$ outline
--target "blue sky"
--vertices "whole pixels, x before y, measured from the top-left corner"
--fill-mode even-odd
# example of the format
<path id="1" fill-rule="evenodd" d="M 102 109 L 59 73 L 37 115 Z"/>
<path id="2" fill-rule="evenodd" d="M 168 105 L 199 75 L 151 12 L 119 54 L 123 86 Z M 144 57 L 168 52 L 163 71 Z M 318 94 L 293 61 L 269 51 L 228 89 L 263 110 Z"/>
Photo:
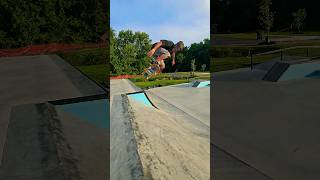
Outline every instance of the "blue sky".
<path id="1" fill-rule="evenodd" d="M 142 31 L 148 33 L 152 41 L 155 42 L 161 39 L 167 39 L 176 42 L 180 40 L 184 41 L 188 47 L 191 43 L 202 41 L 205 38 L 209 38 L 210 34 L 210 0 L 111 0 L 110 14 L 111 16 L 111 27 L 117 31 L 129 29 L 135 31 Z"/>

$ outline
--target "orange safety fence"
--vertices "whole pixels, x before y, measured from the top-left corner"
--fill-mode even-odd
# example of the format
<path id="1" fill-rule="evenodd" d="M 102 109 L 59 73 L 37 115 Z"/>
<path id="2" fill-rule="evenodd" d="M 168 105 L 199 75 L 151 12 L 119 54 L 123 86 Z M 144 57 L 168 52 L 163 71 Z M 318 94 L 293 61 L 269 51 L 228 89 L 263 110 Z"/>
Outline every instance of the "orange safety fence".
<path id="1" fill-rule="evenodd" d="M 74 50 L 78 49 L 91 48 L 100 48 L 107 47 L 107 43 L 91 44 L 65 44 L 53 43 L 49 43 L 51 44 L 33 45 L 29 45 L 24 47 L 13 49 L 0 49 L 0 57 L 11 57 L 15 56 L 32 55 L 43 54 L 47 53 L 60 52 L 65 52 Z"/>
<path id="2" fill-rule="evenodd" d="M 118 76 L 113 76 L 109 78 L 111 79 L 128 79 L 137 77 L 140 75 L 120 75 Z"/>

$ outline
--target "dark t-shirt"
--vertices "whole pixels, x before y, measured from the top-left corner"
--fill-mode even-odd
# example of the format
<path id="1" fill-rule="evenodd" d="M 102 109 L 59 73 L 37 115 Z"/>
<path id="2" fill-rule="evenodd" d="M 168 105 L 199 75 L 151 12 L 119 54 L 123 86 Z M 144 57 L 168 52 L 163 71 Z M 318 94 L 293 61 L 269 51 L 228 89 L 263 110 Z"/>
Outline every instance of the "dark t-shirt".
<path id="1" fill-rule="evenodd" d="M 167 50 L 171 53 L 174 47 L 174 43 L 172 41 L 166 40 L 160 40 L 162 43 L 161 48 L 163 48 Z M 157 44 L 155 43 L 153 44 L 151 49 L 155 47 L 154 46 Z"/>

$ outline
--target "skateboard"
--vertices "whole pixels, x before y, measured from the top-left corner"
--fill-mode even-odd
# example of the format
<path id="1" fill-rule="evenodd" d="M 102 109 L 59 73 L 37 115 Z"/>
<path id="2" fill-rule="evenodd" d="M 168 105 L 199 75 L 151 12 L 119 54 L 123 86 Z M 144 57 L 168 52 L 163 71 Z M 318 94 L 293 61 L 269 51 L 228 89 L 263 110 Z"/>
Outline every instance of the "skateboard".
<path id="1" fill-rule="evenodd" d="M 152 62 L 149 67 L 144 70 L 142 76 L 143 74 L 143 77 L 147 80 L 152 77 L 155 76 L 160 73 L 160 67 L 158 63 L 153 58 Z"/>

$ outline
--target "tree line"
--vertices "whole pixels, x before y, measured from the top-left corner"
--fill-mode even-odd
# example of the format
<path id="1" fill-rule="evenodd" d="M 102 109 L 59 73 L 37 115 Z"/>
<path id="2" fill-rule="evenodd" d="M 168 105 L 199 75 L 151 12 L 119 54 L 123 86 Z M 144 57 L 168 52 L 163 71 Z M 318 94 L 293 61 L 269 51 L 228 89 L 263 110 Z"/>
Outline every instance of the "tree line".
<path id="1" fill-rule="evenodd" d="M 21 47 L 26 45 L 50 43 L 50 42 L 67 43 L 97 42 L 104 33 L 107 33 L 107 29 L 109 22 L 109 0 L 94 0 L 88 1 L 66 0 L 40 0 L 36 1 L 30 0 L 19 1 L 5 0 L 0 0 L 0 48 L 10 48 Z"/>
<path id="2" fill-rule="evenodd" d="M 150 64 L 150 58 L 147 57 L 147 53 L 150 49 L 152 45 L 151 39 L 150 39 L 148 34 L 144 32 L 134 32 L 131 30 L 123 30 L 116 33 L 113 29 L 110 32 L 110 58 L 111 74 L 115 75 L 132 74 L 141 74 L 145 68 L 147 68 Z M 195 60 L 196 70 L 208 70 L 210 67 L 210 57 L 209 53 L 210 43 L 209 39 L 205 39 L 203 42 L 195 43 L 191 44 L 189 47 L 185 47 L 182 52 L 177 53 L 176 58 L 176 65 L 174 66 L 171 65 L 171 59 L 165 61 L 166 65 L 164 72 L 185 71 L 191 71 L 191 66 L 192 60 Z"/>
<path id="3" fill-rule="evenodd" d="M 320 21 L 316 20 L 320 18 L 320 14 L 318 12 L 318 7 L 313 1 L 307 0 L 302 1 L 298 0 L 275 0 L 268 2 L 265 0 L 211 0 L 211 24 L 212 32 L 215 33 L 250 32 L 255 31 L 258 29 L 262 29 L 265 24 L 261 24 L 261 19 L 258 18 L 261 13 L 263 13 L 261 7 L 262 4 L 269 5 L 270 11 L 270 15 L 272 15 L 272 26 L 270 27 L 272 31 L 289 31 L 291 30 L 300 31 L 302 27 L 300 22 L 303 20 L 304 22 L 304 28 L 307 30 L 320 30 Z"/>

